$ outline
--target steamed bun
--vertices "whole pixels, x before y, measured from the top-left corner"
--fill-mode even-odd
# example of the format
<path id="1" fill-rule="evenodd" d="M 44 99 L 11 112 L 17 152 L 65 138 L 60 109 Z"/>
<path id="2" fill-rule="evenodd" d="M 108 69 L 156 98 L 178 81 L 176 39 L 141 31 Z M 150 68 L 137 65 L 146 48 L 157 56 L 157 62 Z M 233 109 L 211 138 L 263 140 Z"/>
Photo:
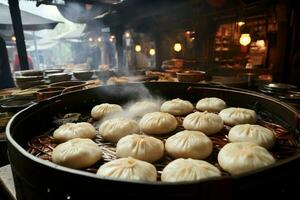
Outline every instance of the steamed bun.
<path id="1" fill-rule="evenodd" d="M 175 160 L 171 162 L 164 168 L 162 172 L 161 179 L 164 182 L 171 182 L 190 181 L 194 181 L 203 179 L 211 177 L 216 177 L 221 176 L 221 174 L 220 170 L 211 164 L 205 161 L 192 159 L 185 159 L 181 158 Z"/>
<path id="2" fill-rule="evenodd" d="M 184 119 L 183 123 L 183 127 L 188 130 L 200 131 L 206 134 L 207 135 L 211 135 L 216 133 L 220 131 L 223 127 L 223 121 L 220 116 L 216 115 L 218 114 L 211 113 L 204 111 L 206 112 L 197 112 L 187 115 Z"/>
<path id="3" fill-rule="evenodd" d="M 226 104 L 222 99 L 214 97 L 210 97 L 208 98 L 204 98 L 198 101 L 196 105 L 196 109 L 200 110 L 201 111 L 215 112 L 219 112 L 220 111 L 226 107 Z"/>
<path id="4" fill-rule="evenodd" d="M 223 120 L 225 124 L 233 126 L 235 125 L 242 124 L 252 124 L 256 123 L 257 119 L 256 113 L 255 111 L 250 109 L 240 108 L 230 107 L 232 108 L 227 108 L 222 110 L 219 114 L 219 115 Z"/>
<path id="5" fill-rule="evenodd" d="M 122 117 L 119 117 L 111 119 L 105 121 L 101 124 L 99 128 L 99 132 L 105 140 L 112 142 L 117 142 L 123 137 L 127 135 L 134 134 L 139 134 L 140 130 L 138 123 L 135 120 L 127 118 Z"/>
<path id="6" fill-rule="evenodd" d="M 172 115 L 168 113 L 158 112 L 152 112 L 154 113 L 149 113 L 143 116 L 139 123 L 141 129 L 144 133 L 149 134 L 164 134 L 169 133 L 175 130 L 177 126 L 177 122 L 176 118 Z"/>
<path id="7" fill-rule="evenodd" d="M 224 146 L 220 151 L 218 155 L 218 161 L 221 167 L 226 171 L 234 175 L 240 174 L 246 172 L 264 167 L 272 164 L 276 161 L 271 154 L 263 147 L 251 142 L 237 142 L 235 143 L 229 143 Z"/>
<path id="8" fill-rule="evenodd" d="M 98 169 L 97 174 L 97 175 L 115 178 L 120 179 L 130 180 L 151 181 L 156 181 L 157 179 L 157 172 L 155 167 L 151 164 L 147 162 L 139 160 L 130 157 L 128 158 L 120 158 L 109 162 L 104 164 Z"/>
<path id="9" fill-rule="evenodd" d="M 186 158 L 203 159 L 207 157 L 212 153 L 213 147 L 212 141 L 203 133 L 199 131 L 192 131 L 184 130 L 170 137 L 166 140 L 165 146 L 167 153 L 172 156 L 170 157 L 177 158 Z"/>
<path id="10" fill-rule="evenodd" d="M 102 103 L 102 104 L 94 106 L 92 110 L 91 109 L 91 114 L 92 118 L 98 120 L 106 116 L 114 114 L 120 112 L 124 111 L 123 110 L 121 106 L 116 104 Z"/>
<path id="11" fill-rule="evenodd" d="M 134 135 L 129 135 L 124 137 L 120 139 L 118 143 L 117 142 L 116 153 L 117 157 L 132 157 L 141 160 L 149 162 L 154 162 L 158 160 L 163 156 L 164 152 L 164 145 L 162 141 L 153 137 L 150 136 L 133 134 Z"/>
<path id="12" fill-rule="evenodd" d="M 192 112 L 194 107 L 189 101 L 183 100 L 179 98 L 164 102 L 161 107 L 159 111 L 169 113 L 176 116 L 182 115 L 185 115 Z"/>
<path id="13" fill-rule="evenodd" d="M 89 138 L 91 139 L 95 137 L 96 135 L 96 129 L 89 123 L 85 122 L 82 122 L 78 123 L 67 123 L 62 125 L 57 129 L 54 131 L 53 136 L 55 140 L 56 141 L 60 143 L 63 142 L 67 141 L 71 139 L 78 138 Z"/>
<path id="14" fill-rule="evenodd" d="M 160 105 L 157 103 L 152 101 L 148 101 L 144 100 L 145 101 L 141 101 L 137 102 L 129 107 L 128 111 L 131 116 L 136 117 L 143 117 L 145 114 L 158 111 L 160 110 Z"/>
<path id="15" fill-rule="evenodd" d="M 100 147 L 94 142 L 92 140 L 88 139 L 75 138 L 64 143 L 60 144 L 53 149 L 52 156 L 52 161 L 57 164 L 68 167 L 76 169 L 80 169 L 84 168 L 89 167 L 94 164 L 101 159 L 102 155 L 102 151 Z"/>
<path id="16" fill-rule="evenodd" d="M 241 124 L 243 125 L 237 125 L 231 128 L 229 132 L 228 137 L 231 142 L 252 142 L 264 147 L 268 149 L 272 147 L 275 143 L 276 137 L 275 139 L 275 134 L 269 129 L 259 125 Z"/>

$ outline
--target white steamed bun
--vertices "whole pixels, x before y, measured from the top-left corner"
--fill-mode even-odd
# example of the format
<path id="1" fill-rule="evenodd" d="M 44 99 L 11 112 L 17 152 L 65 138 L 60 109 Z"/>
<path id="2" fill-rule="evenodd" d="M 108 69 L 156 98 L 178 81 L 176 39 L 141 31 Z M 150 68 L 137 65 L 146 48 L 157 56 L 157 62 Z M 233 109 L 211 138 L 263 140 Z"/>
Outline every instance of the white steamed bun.
<path id="1" fill-rule="evenodd" d="M 127 135 L 134 134 L 139 134 L 140 130 L 138 123 L 135 120 L 123 117 L 118 117 L 116 118 L 110 119 L 105 121 L 101 124 L 99 128 L 99 132 L 104 139 L 111 142 L 117 142 L 123 137 Z"/>
<path id="2" fill-rule="evenodd" d="M 109 162 L 104 164 L 98 169 L 97 174 L 97 175 L 115 178 L 119 179 L 130 180 L 151 181 L 156 181 L 157 179 L 157 172 L 155 167 L 151 164 L 147 162 L 139 160 L 130 157 L 128 158 L 120 158 Z"/>
<path id="3" fill-rule="evenodd" d="M 231 142 L 252 142 L 264 147 L 268 149 L 272 147 L 275 143 L 276 138 L 274 132 L 269 129 L 259 125 L 241 124 L 243 125 L 237 125 L 231 128 L 229 132 L 228 137 Z"/>
<path id="4" fill-rule="evenodd" d="M 200 131 L 206 134 L 207 135 L 211 135 L 216 133 L 220 131 L 223 127 L 224 126 L 223 121 L 220 116 L 219 116 L 216 114 L 205 111 L 206 112 L 198 112 L 192 113 L 188 115 L 184 118 L 183 125 L 184 128 L 188 130 Z"/>
<path id="5" fill-rule="evenodd" d="M 207 157 L 212 153 L 213 147 L 212 141 L 203 133 L 199 131 L 191 131 L 185 130 L 180 132 L 179 132 L 172 136 L 167 139 L 165 145 L 166 150 L 169 155 L 174 158 L 186 158 L 203 159 Z"/>
<path id="6" fill-rule="evenodd" d="M 179 98 L 164 102 L 161 107 L 159 111 L 169 113 L 176 116 L 182 115 L 185 115 L 192 112 L 194 107 L 189 101 L 183 100 Z"/>
<path id="7" fill-rule="evenodd" d="M 162 172 L 161 179 L 164 182 L 171 182 L 190 181 L 194 181 L 212 177 L 216 177 L 221 176 L 221 174 L 220 170 L 211 164 L 205 161 L 192 159 L 185 159 L 181 158 L 175 160 L 171 162 L 164 168 Z"/>
<path id="8" fill-rule="evenodd" d="M 129 135 L 122 138 L 118 141 L 116 149 L 116 153 L 117 157 L 131 157 L 152 163 L 158 160 L 163 156 L 164 152 L 164 145 L 162 141 L 153 137 L 150 136 L 133 134 L 134 135 Z"/>
<path id="9" fill-rule="evenodd" d="M 235 125 L 242 124 L 252 124 L 256 123 L 257 119 L 256 113 L 255 111 L 250 109 L 240 108 L 230 107 L 232 108 L 227 108 L 222 110 L 219 114 L 219 115 L 223 120 L 225 124 L 233 126 Z"/>
<path id="10" fill-rule="evenodd" d="M 246 172 L 258 169 L 272 164 L 276 161 L 271 154 L 263 147 L 251 142 L 237 142 L 235 143 L 229 143 L 224 146 L 220 151 L 218 155 L 218 162 L 221 167 L 226 171 L 233 175 L 237 175 Z"/>
<path id="11" fill-rule="evenodd" d="M 116 114 L 114 113 L 122 112 L 123 110 L 121 106 L 116 104 L 102 103 L 102 104 L 94 106 L 92 110 L 91 109 L 91 114 L 92 118 L 98 120 L 109 115 Z"/>
<path id="12" fill-rule="evenodd" d="M 86 139 L 76 138 L 63 143 L 62 143 L 57 146 L 53 149 L 52 156 L 52 161 L 57 164 L 67 167 L 68 167 L 76 169 L 80 169 L 88 167 L 94 164 L 101 159 L 102 155 L 102 151 L 100 147 L 94 142 L 90 139 Z"/>
<path id="13" fill-rule="evenodd" d="M 226 104 L 222 99 L 214 97 L 210 97 L 208 98 L 204 98 L 198 101 L 196 105 L 196 109 L 200 110 L 201 111 L 215 112 L 219 112 L 220 111 L 226 107 Z"/>
<path id="14" fill-rule="evenodd" d="M 176 118 L 172 115 L 168 113 L 158 112 L 152 112 L 154 113 L 149 113 L 143 116 L 140 121 L 139 124 L 142 131 L 147 134 L 164 134 L 169 133 L 175 130 L 177 126 L 177 122 Z"/>
<path id="15" fill-rule="evenodd" d="M 96 135 L 96 129 L 89 123 L 85 122 L 82 122 L 78 123 L 67 123 L 62 125 L 57 129 L 54 131 L 53 136 L 55 140 L 56 141 L 60 143 L 63 142 L 67 141 L 71 139 L 78 138 L 89 138 L 91 139 L 95 137 Z"/>

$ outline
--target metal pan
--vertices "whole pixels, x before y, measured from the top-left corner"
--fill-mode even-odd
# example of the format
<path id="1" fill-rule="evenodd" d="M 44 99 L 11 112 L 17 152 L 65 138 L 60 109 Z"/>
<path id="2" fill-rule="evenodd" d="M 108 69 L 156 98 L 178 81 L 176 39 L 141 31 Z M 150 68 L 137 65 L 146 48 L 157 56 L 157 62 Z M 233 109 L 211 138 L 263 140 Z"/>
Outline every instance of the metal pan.
<path id="1" fill-rule="evenodd" d="M 180 98 L 196 102 L 201 98 L 211 96 L 222 98 L 230 105 L 255 109 L 260 115 L 268 115 L 272 120 L 281 124 L 290 130 L 295 140 L 299 141 L 300 135 L 298 130 L 300 126 L 300 116 L 294 108 L 273 98 L 261 94 L 248 91 L 202 84 L 178 83 L 151 82 L 143 84 L 132 84 L 105 86 L 70 93 L 45 100 L 26 109 L 14 116 L 7 126 L 8 150 L 15 182 L 18 200 L 55 199 L 95 199 L 121 197 L 130 197 L 148 199 L 159 198 L 186 199 L 190 198 L 205 199 L 251 199 L 259 197 L 264 198 L 299 198 L 297 181 L 300 177 L 300 152 L 271 166 L 237 176 L 228 176 L 192 182 L 175 183 L 124 181 L 108 178 L 102 178 L 88 172 L 66 168 L 38 158 L 30 154 L 26 150 L 27 142 L 32 138 L 43 133 L 53 126 L 51 117 L 62 111 L 67 112 L 81 112 L 88 111 L 96 104 L 103 102 L 123 104 L 127 102 L 152 95 L 167 99 Z"/>

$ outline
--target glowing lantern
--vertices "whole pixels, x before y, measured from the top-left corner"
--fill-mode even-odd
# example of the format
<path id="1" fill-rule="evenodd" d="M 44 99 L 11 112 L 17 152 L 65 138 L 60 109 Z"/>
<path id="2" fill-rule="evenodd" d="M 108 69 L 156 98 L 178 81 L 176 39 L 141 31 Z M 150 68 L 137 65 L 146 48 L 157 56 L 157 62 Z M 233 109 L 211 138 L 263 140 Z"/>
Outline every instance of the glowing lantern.
<path id="1" fill-rule="evenodd" d="M 125 35 L 126 38 L 130 38 L 130 33 L 128 32 L 126 32 Z"/>
<path id="2" fill-rule="evenodd" d="M 141 49 L 141 45 L 136 45 L 135 47 L 135 51 L 138 52 L 140 52 L 142 48 Z"/>
<path id="3" fill-rule="evenodd" d="M 174 51 L 179 52 L 182 50 L 182 45 L 179 43 L 175 43 L 174 45 L 174 49 L 173 47 Z"/>
<path id="4" fill-rule="evenodd" d="M 250 34 L 248 33 L 246 34 L 241 34 L 240 40 L 239 41 L 241 45 L 246 46 L 250 44 L 251 40 Z"/>
<path id="5" fill-rule="evenodd" d="M 155 49 L 151 48 L 149 51 L 149 54 L 152 56 L 154 56 L 156 52 L 155 53 Z"/>

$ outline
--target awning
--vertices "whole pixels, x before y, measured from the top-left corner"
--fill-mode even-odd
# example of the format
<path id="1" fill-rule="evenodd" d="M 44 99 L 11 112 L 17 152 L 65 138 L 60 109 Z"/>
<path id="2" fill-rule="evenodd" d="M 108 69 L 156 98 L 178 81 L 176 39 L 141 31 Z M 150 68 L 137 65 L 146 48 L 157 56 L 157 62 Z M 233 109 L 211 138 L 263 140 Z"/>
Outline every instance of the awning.
<path id="1" fill-rule="evenodd" d="M 45 39 L 41 39 L 37 41 L 37 49 L 40 50 L 38 51 L 45 50 L 49 49 L 53 47 L 59 43 L 58 41 L 49 40 Z M 27 49 L 28 52 L 32 51 L 36 51 L 36 49 L 34 45 L 32 45 L 28 48 Z"/>
<path id="2" fill-rule="evenodd" d="M 13 30 L 0 30 L 1 34 L 1 38 L 2 36 L 3 38 L 6 42 L 6 43 L 10 42 L 12 38 L 10 38 L 14 35 Z M 34 40 L 34 35 L 33 37 L 32 31 L 24 31 L 24 34 L 25 40 Z M 36 35 L 35 37 L 36 39 L 40 39 L 42 38 Z M 13 43 L 15 43 L 14 41 Z"/>
<path id="3" fill-rule="evenodd" d="M 52 29 L 60 22 L 51 20 L 28 12 L 24 11 L 21 10 L 22 22 L 24 31 L 25 30 L 31 30 Z M 0 3 L 0 29 L 13 30 L 12 23 L 9 8 L 8 6 Z"/>

